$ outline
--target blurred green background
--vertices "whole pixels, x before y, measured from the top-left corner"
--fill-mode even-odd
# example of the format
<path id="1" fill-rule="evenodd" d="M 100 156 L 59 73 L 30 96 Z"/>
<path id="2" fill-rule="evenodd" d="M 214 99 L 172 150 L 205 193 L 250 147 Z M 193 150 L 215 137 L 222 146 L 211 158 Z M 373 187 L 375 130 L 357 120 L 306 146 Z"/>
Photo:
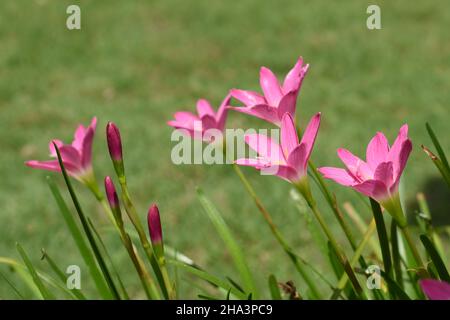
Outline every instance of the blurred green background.
<path id="1" fill-rule="evenodd" d="M 431 145 L 425 130 L 426 120 L 432 124 L 447 151 L 450 147 L 448 133 L 450 90 L 450 2 L 446 1 L 284 1 L 241 0 L 232 2 L 211 0 L 115 1 L 18 0 L 0 2 L 0 157 L 2 168 L 0 187 L 0 256 L 18 257 L 15 247 L 16 240 L 22 244 L 38 267 L 48 271 L 47 265 L 40 260 L 40 249 L 44 247 L 63 268 L 71 263 L 83 265 L 45 181 L 47 173 L 24 167 L 23 162 L 29 159 L 47 159 L 47 142 L 55 137 L 70 142 L 77 123 L 87 124 L 94 115 L 100 119 L 94 146 L 95 171 L 99 179 L 114 172 L 107 152 L 104 130 L 107 120 L 113 120 L 121 129 L 130 188 L 143 220 L 150 203 L 156 201 L 160 207 L 166 242 L 185 253 L 214 274 L 237 277 L 224 246 L 200 207 L 195 195 L 195 187 L 200 185 L 215 202 L 243 246 L 260 287 L 265 287 L 268 274 L 275 273 L 281 281 L 293 280 L 301 290 L 304 285 L 277 244 L 231 168 L 227 166 L 175 166 L 170 162 L 171 130 L 166 124 L 176 110 L 194 110 L 196 100 L 202 96 L 217 106 L 231 87 L 259 90 L 259 67 L 265 65 L 281 77 L 288 71 L 300 54 L 311 66 L 304 82 L 298 104 L 297 119 L 302 126 L 316 111 L 323 111 L 323 122 L 312 158 L 317 165 L 340 165 L 334 150 L 343 145 L 363 157 L 367 142 L 380 129 L 392 142 L 401 124 L 408 122 L 414 147 L 403 181 L 405 200 L 413 203 L 416 192 L 426 189 L 434 198 L 435 214 L 443 224 L 449 211 L 447 190 L 441 191 L 436 170 L 420 149 L 421 144 Z M 245 170 L 283 232 L 300 255 L 320 267 L 322 260 L 289 196 L 290 186 L 277 178 L 261 176 L 250 168 Z M 139 285 L 125 252 L 113 234 L 103 230 L 108 247 L 134 297 L 143 297 L 136 289 Z M 108 222 L 90 194 L 76 183 L 83 206 L 100 225 L 107 226 Z M 81 6 L 82 30 L 69 31 L 66 27 L 66 8 L 70 3 Z M 370 3 L 381 6 L 382 30 L 366 29 L 366 8 Z M 247 128 L 268 125 L 241 114 L 231 112 L 228 126 Z M 351 201 L 358 208 L 358 200 L 350 192 L 330 183 L 340 201 Z M 182 281 L 179 286 L 185 297 L 195 297 L 198 292 L 189 281 Z M 17 298 L 4 280 L 0 277 L 0 298 Z M 21 289 L 20 280 L 2 266 L 0 271 Z M 336 225 L 331 211 L 324 209 L 330 224 Z M 53 174 L 62 187 L 62 178 Z M 181 273 L 182 280 L 191 278 Z"/>

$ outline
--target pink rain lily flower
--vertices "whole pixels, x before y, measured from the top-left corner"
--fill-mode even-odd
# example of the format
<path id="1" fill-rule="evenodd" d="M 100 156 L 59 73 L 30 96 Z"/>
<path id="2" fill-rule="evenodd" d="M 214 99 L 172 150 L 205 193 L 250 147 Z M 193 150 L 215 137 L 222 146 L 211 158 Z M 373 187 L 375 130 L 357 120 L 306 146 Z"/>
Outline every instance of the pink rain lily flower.
<path id="1" fill-rule="evenodd" d="M 321 113 L 318 113 L 312 117 L 299 143 L 296 128 L 291 114 L 285 113 L 281 120 L 280 145 L 267 136 L 259 134 L 251 134 L 245 136 L 245 140 L 249 147 L 256 151 L 260 157 L 253 159 L 240 159 L 236 160 L 236 164 L 246 166 L 251 166 L 261 171 L 266 174 L 272 174 L 295 184 L 301 183 L 307 175 L 307 166 L 314 144 L 320 124 Z"/>
<path id="2" fill-rule="evenodd" d="M 423 291 L 427 297 L 431 300 L 450 300 L 450 284 L 446 282 L 432 279 L 422 279 L 424 280 L 420 280 L 420 285 Z"/>
<path id="3" fill-rule="evenodd" d="M 214 129 L 223 132 L 228 112 L 227 108 L 230 102 L 231 96 L 227 95 L 215 113 L 208 100 L 202 99 L 198 100 L 197 105 L 197 115 L 190 112 L 181 111 L 174 114 L 174 120 L 168 121 L 168 125 L 178 129 L 184 130 L 192 137 L 201 139 L 206 141 L 210 140 L 206 130 Z"/>
<path id="4" fill-rule="evenodd" d="M 339 157 L 345 165 L 346 169 L 327 167 L 323 167 L 318 169 L 321 174 L 326 178 L 331 179 L 342 185 L 350 187 L 363 194 L 376 200 L 388 210 L 393 215 L 399 218 L 398 211 L 399 202 L 398 197 L 398 188 L 401 175 L 406 165 L 410 153 L 412 149 L 412 144 L 408 136 L 408 127 L 405 123 L 401 128 L 394 143 L 391 148 L 383 133 L 379 132 L 374 136 L 367 147 L 366 154 L 366 161 L 362 160 L 345 149 L 338 149 L 337 153 Z M 401 222 L 406 223 L 402 217 Z"/>
<path id="5" fill-rule="evenodd" d="M 96 127 L 97 119 L 94 117 L 87 128 L 80 124 L 75 132 L 74 139 L 72 144 L 65 144 L 60 140 L 52 140 L 49 144 L 50 156 L 57 160 L 39 161 L 35 160 L 27 161 L 26 165 L 30 167 L 44 170 L 61 172 L 61 168 L 57 159 L 57 155 L 53 143 L 57 145 L 61 155 L 63 163 L 66 169 L 68 174 L 80 181 L 87 183 L 92 179 L 92 145 Z"/>
<path id="6" fill-rule="evenodd" d="M 303 59 L 300 57 L 295 65 L 285 77 L 283 84 L 279 83 L 276 77 L 270 69 L 263 67 L 260 70 L 260 85 L 264 95 L 263 96 L 256 92 L 237 89 L 232 89 L 230 93 L 236 99 L 243 103 L 246 107 L 230 107 L 231 109 L 257 117 L 272 123 L 280 127 L 283 115 L 287 112 L 293 116 L 295 115 L 297 97 L 304 78 L 309 68 L 309 64 L 303 65 Z"/>

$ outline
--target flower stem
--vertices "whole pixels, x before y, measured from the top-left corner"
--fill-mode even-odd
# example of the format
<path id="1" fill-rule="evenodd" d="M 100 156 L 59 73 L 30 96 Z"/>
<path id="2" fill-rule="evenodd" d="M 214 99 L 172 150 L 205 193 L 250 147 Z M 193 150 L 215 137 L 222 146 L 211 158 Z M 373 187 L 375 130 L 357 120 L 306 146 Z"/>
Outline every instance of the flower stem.
<path id="1" fill-rule="evenodd" d="M 361 256 L 362 253 L 365 247 L 369 241 L 376 227 L 376 224 L 374 219 L 373 218 L 369 225 L 367 230 L 365 233 L 361 242 L 357 247 L 353 256 L 350 261 L 350 266 L 353 268 Z M 348 276 L 345 272 L 340 279 L 337 287 L 331 298 L 331 299 L 335 299 L 339 296 L 340 292 L 344 289 L 348 281 Z"/>
<path id="2" fill-rule="evenodd" d="M 120 237 L 122 242 L 128 253 L 134 265 L 142 284 L 148 298 L 159 299 L 159 294 L 151 277 L 148 273 L 142 260 L 128 235 L 122 226 L 116 220 L 111 210 L 109 205 L 100 190 L 96 181 L 94 180 L 87 184 L 89 189 L 93 194 L 97 200 L 102 206 L 112 224 L 113 224 Z"/>
<path id="3" fill-rule="evenodd" d="M 311 291 L 311 293 L 314 299 L 320 299 L 320 294 L 314 282 L 310 277 L 303 265 L 299 260 L 296 255 L 281 234 L 279 230 L 273 221 L 271 216 L 264 206 L 253 188 L 248 180 L 240 169 L 236 164 L 232 164 L 234 169 L 244 186 L 246 190 L 252 198 L 261 214 L 268 225 L 272 233 L 281 246 L 285 252 L 289 257 L 293 263 L 295 267 L 307 284 Z"/>
<path id="4" fill-rule="evenodd" d="M 157 259 L 149 242 L 147 238 L 142 224 L 139 218 L 136 210 L 131 200 L 126 182 L 124 179 L 120 179 L 120 184 L 121 186 L 123 203 L 127 213 L 138 234 L 141 243 L 148 259 L 154 271 L 166 299 L 171 299 L 175 297 L 175 293 L 172 289 L 171 283 L 165 264 Z"/>
<path id="5" fill-rule="evenodd" d="M 370 198 L 370 202 L 372 209 L 373 214 L 375 221 L 383 259 L 384 268 L 386 273 L 390 279 L 393 279 L 393 275 L 392 262 L 391 255 L 389 247 L 389 241 L 386 228 L 383 217 L 383 214 L 381 210 L 381 207 L 378 202 Z M 393 293 L 394 291 L 389 288 L 389 294 L 393 299 Z M 387 282 L 388 286 L 390 286 L 390 282 Z"/>
<path id="6" fill-rule="evenodd" d="M 417 265 L 424 270 L 426 270 L 424 267 L 424 265 L 417 248 L 411 235 L 410 231 L 409 226 L 405 226 L 401 228 L 403 234 L 410 248 L 414 258 Z"/>
<path id="7" fill-rule="evenodd" d="M 329 241 L 339 260 L 350 279 L 355 290 L 358 295 L 362 295 L 364 294 L 361 287 L 351 266 L 350 265 L 348 260 L 340 246 L 334 237 L 331 231 L 328 227 L 312 195 L 310 188 L 308 184 L 307 177 L 298 183 L 294 184 L 297 189 L 302 195 L 316 218 Z"/>

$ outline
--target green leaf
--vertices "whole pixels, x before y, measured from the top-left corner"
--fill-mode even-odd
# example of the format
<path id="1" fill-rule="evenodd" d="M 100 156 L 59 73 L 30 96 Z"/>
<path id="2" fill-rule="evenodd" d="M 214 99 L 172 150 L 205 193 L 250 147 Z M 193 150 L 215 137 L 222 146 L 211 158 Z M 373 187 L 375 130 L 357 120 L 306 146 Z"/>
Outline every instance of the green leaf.
<path id="1" fill-rule="evenodd" d="M 120 275 L 114 265 L 105 245 L 100 235 L 97 231 L 95 227 L 90 218 L 87 218 L 89 225 L 89 226 L 92 230 L 96 238 L 98 243 L 100 243 L 99 249 L 101 250 L 101 253 L 105 260 L 105 261 L 109 262 L 109 264 L 108 269 L 112 269 L 112 273 L 111 271 L 108 272 L 114 274 L 119 284 L 121 290 L 122 296 L 124 299 L 129 300 L 129 296 L 121 279 Z"/>
<path id="2" fill-rule="evenodd" d="M 21 264 L 15 260 L 10 258 L 4 257 L 0 257 L 0 264 L 3 264 L 8 266 L 12 268 L 17 274 L 21 279 L 25 285 L 29 288 L 33 295 L 40 299 L 43 299 L 42 295 L 39 290 L 38 288 L 33 281 L 33 280 L 30 274 L 26 268 L 26 267 Z"/>
<path id="3" fill-rule="evenodd" d="M 41 250 L 42 254 L 42 258 L 41 259 L 45 260 L 49 265 L 53 271 L 57 276 L 64 286 L 66 285 L 67 278 L 66 274 L 62 271 L 44 249 Z M 79 289 L 73 289 L 69 291 L 69 294 L 75 296 L 77 299 L 82 300 L 86 300 L 86 298 L 83 294 Z"/>
<path id="4" fill-rule="evenodd" d="M 447 171 L 450 171 L 450 167 L 447 159 L 445 154 L 437 137 L 432 129 L 430 124 L 428 123 L 426 123 L 426 128 L 431 139 L 434 145 L 443 164 Z"/>
<path id="5" fill-rule="evenodd" d="M 450 171 L 445 165 L 440 158 L 433 153 L 429 149 L 422 145 L 423 146 L 421 146 L 424 152 L 428 155 L 435 165 L 436 167 L 439 171 L 444 180 L 450 188 Z"/>
<path id="6" fill-rule="evenodd" d="M 22 300 L 26 299 L 24 297 L 12 282 L 1 272 L 0 273 L 1 278 L 3 278 L 6 283 L 10 286 L 18 297 Z"/>
<path id="7" fill-rule="evenodd" d="M 202 279 L 207 282 L 211 283 L 215 286 L 231 292 L 236 297 L 243 300 L 247 299 L 247 295 L 241 292 L 225 281 L 219 278 L 204 271 L 183 263 L 173 260 L 168 260 L 168 263 L 177 266 Z"/>
<path id="8" fill-rule="evenodd" d="M 393 269 L 392 268 L 392 263 L 390 250 L 389 245 L 389 240 L 387 232 L 384 221 L 383 215 L 379 203 L 371 198 L 370 197 L 370 202 L 372 209 L 373 215 L 376 223 L 376 227 L 380 244 L 383 260 L 384 267 L 384 271 L 391 277 Z M 394 294 L 394 291 L 388 288 L 390 294 Z M 389 281 L 388 286 L 389 288 Z"/>
<path id="9" fill-rule="evenodd" d="M 384 278 L 388 286 L 389 290 L 392 290 L 394 294 L 398 299 L 403 300 L 411 300 L 411 299 L 403 289 L 399 287 L 397 283 L 385 272 L 381 270 L 380 272 L 382 277 Z"/>
<path id="10" fill-rule="evenodd" d="M 317 221 L 313 218 L 307 205 L 303 199 L 300 195 L 297 190 L 291 188 L 290 195 L 291 199 L 293 200 L 298 211 L 302 216 L 306 222 L 306 226 L 314 241 L 323 255 L 326 256 L 328 253 L 327 245 L 327 241 L 322 232 L 319 226 Z"/>
<path id="11" fill-rule="evenodd" d="M 248 266 L 244 255 L 241 249 L 235 240 L 229 228 L 219 212 L 213 204 L 206 198 L 201 190 L 197 188 L 197 195 L 206 213 L 211 221 L 224 242 L 233 259 L 235 265 L 240 275 L 244 288 L 248 293 L 252 293 L 257 297 L 257 291 L 254 282 L 252 274 Z"/>
<path id="12" fill-rule="evenodd" d="M 399 287 L 403 289 L 403 278 L 401 266 L 401 259 L 399 247 L 398 234 L 397 225 L 394 219 L 392 219 L 391 224 L 391 237 L 392 257 L 395 275 L 395 279 Z"/>
<path id="13" fill-rule="evenodd" d="M 26 266 L 33 280 L 33 281 L 39 290 L 42 295 L 43 298 L 47 300 L 51 300 L 55 299 L 55 297 L 45 286 L 38 275 L 32 263 L 28 257 L 24 250 L 19 243 L 16 243 L 16 246 L 17 250 Z"/>
<path id="14" fill-rule="evenodd" d="M 448 282 L 450 282 L 450 276 L 446 267 L 438 252 L 430 239 L 425 235 L 421 235 L 420 238 L 432 261 L 438 273 L 441 280 Z"/>
<path id="15" fill-rule="evenodd" d="M 85 239 L 64 200 L 57 186 L 51 177 L 47 176 L 47 181 L 53 196 L 65 221 L 68 228 L 85 263 L 93 279 L 97 289 L 103 299 L 109 299 L 112 297 L 110 293 L 107 285 L 96 263 L 91 251 L 85 241 Z"/>
<path id="16" fill-rule="evenodd" d="M 57 156 L 60 167 L 67 187 L 72 200 L 77 212 L 84 231 L 87 237 L 93 251 L 96 259 L 99 265 L 110 291 L 112 297 L 116 299 L 120 299 L 120 296 L 115 286 L 111 276 L 109 272 L 105 262 L 96 243 L 93 235 L 83 212 L 72 185 L 62 160 L 58 146 L 54 143 L 53 143 Z"/>
<path id="17" fill-rule="evenodd" d="M 273 274 L 271 274 L 268 279 L 268 283 L 272 299 L 273 300 L 282 300 L 281 292 L 280 292 L 277 279 L 276 278 Z"/>

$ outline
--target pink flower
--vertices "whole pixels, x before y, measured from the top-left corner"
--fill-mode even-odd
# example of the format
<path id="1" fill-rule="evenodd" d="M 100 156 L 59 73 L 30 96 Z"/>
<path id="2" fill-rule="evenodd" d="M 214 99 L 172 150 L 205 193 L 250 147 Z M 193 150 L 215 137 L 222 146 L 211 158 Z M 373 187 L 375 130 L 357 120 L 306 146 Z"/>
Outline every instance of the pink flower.
<path id="1" fill-rule="evenodd" d="M 426 296 L 431 300 L 450 300 L 450 284 L 446 282 L 430 279 L 424 279 L 419 282 L 422 289 Z"/>
<path id="2" fill-rule="evenodd" d="M 61 170 L 53 143 L 57 145 L 61 155 L 63 163 L 69 175 L 85 183 L 92 177 L 92 145 L 96 127 L 97 119 L 94 117 L 88 127 L 84 127 L 83 125 L 79 125 L 75 133 L 72 144 L 65 144 L 59 140 L 52 140 L 49 144 L 50 156 L 57 159 L 55 160 L 41 161 L 32 160 L 26 162 L 26 165 L 33 168 L 61 172 Z"/>
<path id="3" fill-rule="evenodd" d="M 230 92 L 232 96 L 243 103 L 246 107 L 230 107 L 231 109 L 257 117 L 280 126 L 283 115 L 287 112 L 293 116 L 295 115 L 297 97 L 303 80 L 309 68 L 309 64 L 303 65 L 303 59 L 300 57 L 295 65 L 285 77 L 283 84 L 279 83 L 276 77 L 270 69 L 262 67 L 260 71 L 260 85 L 263 92 L 264 96 L 252 91 L 233 89 Z"/>
<path id="4" fill-rule="evenodd" d="M 197 110 L 198 116 L 190 112 L 181 111 L 174 114 L 174 120 L 168 121 L 168 124 L 176 129 L 181 129 L 186 131 L 192 138 L 199 138 L 208 141 L 209 137 L 206 135 L 206 131 L 210 129 L 215 129 L 223 132 L 227 115 L 227 107 L 230 102 L 231 96 L 227 95 L 218 109 L 216 114 L 207 100 L 203 99 L 198 100 L 197 105 Z"/>
<path id="5" fill-rule="evenodd" d="M 323 167 L 318 169 L 325 178 L 331 179 L 342 185 L 350 187 L 363 194 L 374 199 L 383 205 L 391 214 L 395 215 L 399 204 L 398 195 L 398 187 L 401 175 L 406 165 L 410 153 L 412 149 L 412 145 L 408 135 L 408 127 L 405 123 L 401 128 L 394 144 L 390 147 L 386 138 L 380 131 L 374 136 L 367 147 L 366 156 L 366 162 L 355 156 L 349 151 L 345 149 L 338 149 L 337 153 L 339 157 L 345 165 L 346 169 L 335 168 L 331 167 Z M 406 223 L 402 217 L 401 223 Z M 397 218 L 401 218 L 398 214 Z"/>
<path id="6" fill-rule="evenodd" d="M 237 165 L 252 166 L 266 174 L 272 174 L 291 182 L 297 183 L 303 180 L 307 174 L 307 166 L 318 131 L 320 123 L 321 114 L 317 113 L 310 121 L 300 142 L 299 141 L 292 116 L 286 112 L 281 121 L 280 146 L 270 138 L 264 135 L 256 134 L 246 135 L 245 140 L 248 145 L 259 154 L 260 157 L 256 159 L 240 159 L 236 160 Z"/>

